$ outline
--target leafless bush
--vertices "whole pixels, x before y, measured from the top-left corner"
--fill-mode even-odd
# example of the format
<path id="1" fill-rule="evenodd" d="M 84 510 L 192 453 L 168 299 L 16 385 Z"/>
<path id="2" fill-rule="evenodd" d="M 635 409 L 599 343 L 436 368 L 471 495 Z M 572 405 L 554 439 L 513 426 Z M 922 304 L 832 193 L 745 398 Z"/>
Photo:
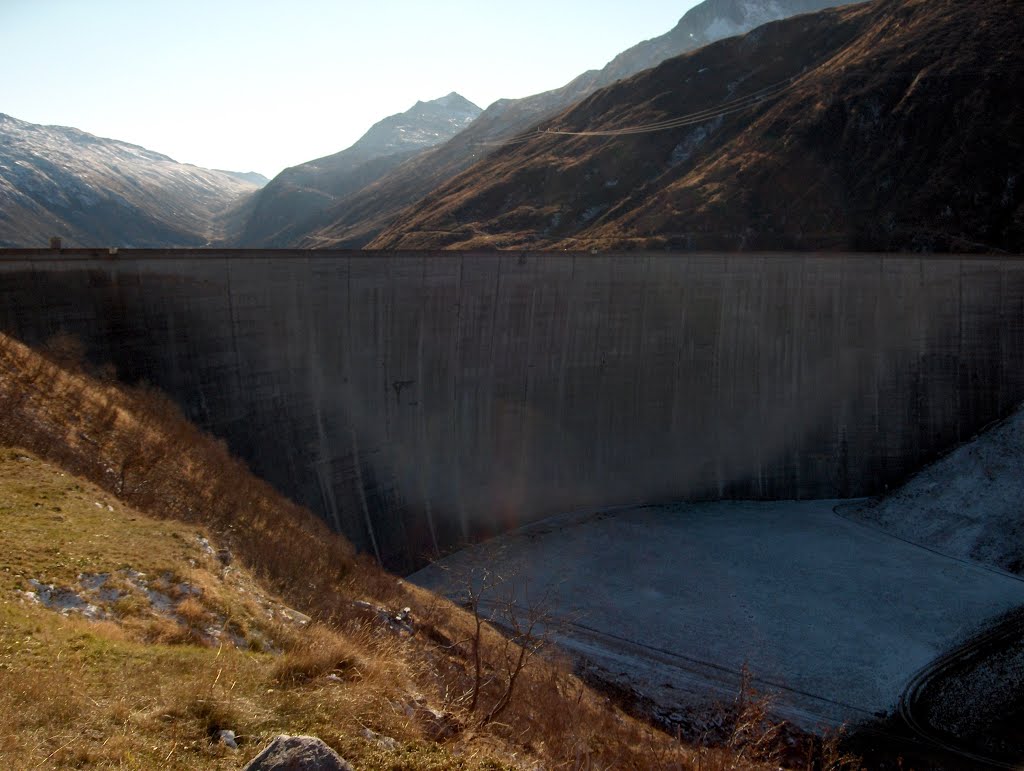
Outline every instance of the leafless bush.
<path id="1" fill-rule="evenodd" d="M 754 763 L 766 763 L 777 764 L 781 754 L 782 746 L 779 740 L 784 724 L 771 716 L 772 698 L 758 692 L 753 686 L 752 678 L 748 665 L 742 666 L 740 688 L 734 705 L 731 733 L 726 744 L 734 753 L 737 759 Z"/>
<path id="2" fill-rule="evenodd" d="M 528 580 L 524 577 L 502 575 L 483 564 L 475 564 L 460 572 L 456 581 L 461 591 L 460 604 L 468 611 L 471 625 L 467 636 L 452 643 L 452 647 L 460 647 L 466 650 L 470 672 L 466 686 L 451 693 L 451 703 L 476 716 L 478 724 L 485 725 L 494 721 L 507 710 L 515 698 L 523 673 L 550 643 L 551 630 L 555 622 L 548 596 L 530 597 Z"/>

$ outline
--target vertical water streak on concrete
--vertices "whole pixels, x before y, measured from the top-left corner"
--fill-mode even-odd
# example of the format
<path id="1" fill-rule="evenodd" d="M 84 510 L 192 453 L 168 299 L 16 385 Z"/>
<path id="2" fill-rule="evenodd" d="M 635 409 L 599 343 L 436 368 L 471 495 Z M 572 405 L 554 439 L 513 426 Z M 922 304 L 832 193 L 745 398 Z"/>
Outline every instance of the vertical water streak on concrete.
<path id="1" fill-rule="evenodd" d="M 381 258 L 386 269 L 387 280 L 380 293 L 382 301 L 376 302 L 378 339 L 376 348 L 380 357 L 380 378 L 379 389 L 388 397 L 382 400 L 384 427 L 384 446 L 393 448 L 397 445 L 392 423 L 392 409 L 390 395 L 390 385 L 399 378 L 392 378 L 388 365 L 394 355 L 392 344 L 391 309 L 394 304 L 395 288 L 392 272 L 394 257 L 390 255 Z M 390 463 L 391 481 L 391 489 L 398 489 L 397 463 Z M 399 419 L 396 413 L 395 420 Z"/>
<path id="2" fill-rule="evenodd" d="M 333 487 L 332 455 L 325 425 L 322 408 L 325 392 L 322 363 L 320 359 L 316 328 L 312 327 L 307 336 L 306 355 L 314 422 L 317 430 L 317 450 L 318 456 L 314 462 L 315 471 L 325 509 L 336 531 L 343 534 L 344 530 Z"/>
<path id="3" fill-rule="evenodd" d="M 712 358 L 712 372 L 710 393 L 714 412 L 712 424 L 716 432 L 713 438 L 712 449 L 715 460 L 715 483 L 716 495 L 720 497 L 724 496 L 725 476 L 723 465 L 723 444 L 725 438 L 721 432 L 724 409 L 728 408 L 724 401 L 725 397 L 722 386 L 722 351 L 726 320 L 725 316 L 726 308 L 724 297 L 729 274 L 729 257 L 723 259 L 724 267 L 716 293 L 718 312 Z"/>
<path id="4" fill-rule="evenodd" d="M 957 334 L 955 387 L 954 396 L 956 403 L 955 407 L 957 415 L 962 415 L 963 341 L 964 337 L 963 320 L 963 258 L 957 260 Z M 967 439 L 962 430 L 962 420 L 956 420 L 956 440 L 959 444 Z M 1002 304 L 1006 286 L 1002 286 L 1000 294 L 1000 301 Z"/>
<path id="5" fill-rule="evenodd" d="M 687 324 L 690 300 L 687 294 L 689 271 L 692 263 L 686 263 L 678 287 L 678 295 L 674 291 L 678 314 L 678 332 L 674 337 L 676 344 L 675 364 L 673 370 L 671 394 L 671 407 L 669 424 L 671 428 L 670 434 L 673 438 L 677 437 L 684 438 L 687 434 L 687 428 L 683 424 L 683 404 L 686 398 L 683 392 L 683 375 L 684 353 L 689 352 L 688 361 L 692 363 L 694 343 Z"/>
<path id="6" fill-rule="evenodd" d="M 172 377 L 177 378 L 182 370 L 179 359 L 176 330 L 175 325 L 175 314 L 171 313 L 166 316 L 166 334 L 170 368 L 172 373 Z"/>
<path id="7" fill-rule="evenodd" d="M 526 320 L 527 328 L 527 346 L 523 370 L 524 374 L 522 395 L 519 410 L 522 418 L 521 425 L 519 448 L 517 455 L 519 484 L 527 489 L 533 485 L 530 451 L 532 445 L 534 425 L 536 421 L 532 408 L 533 403 L 531 391 L 531 384 L 534 373 L 534 346 L 537 299 L 538 292 L 542 290 L 540 283 L 537 279 L 537 264 L 535 260 L 531 260 L 530 302 Z M 520 498 L 526 498 L 524 493 Z"/>
<path id="8" fill-rule="evenodd" d="M 235 291 L 232 279 L 231 266 L 232 260 L 229 256 L 222 259 L 225 272 L 225 292 L 228 305 L 228 312 L 231 325 L 231 349 L 234 360 L 233 374 L 237 391 L 241 394 L 242 388 L 241 374 L 243 370 L 241 353 L 237 335 L 238 325 L 238 320 L 236 316 L 233 296 Z"/>
<path id="9" fill-rule="evenodd" d="M 791 350 L 792 361 L 791 366 L 792 377 L 788 389 L 789 393 L 799 395 L 803 381 L 803 359 L 796 345 L 796 341 L 801 339 L 805 333 L 804 326 L 805 314 L 796 310 L 793 315 L 792 345 Z M 803 256 L 800 260 L 798 301 L 797 309 L 806 307 L 808 290 L 807 283 L 807 258 Z"/>
<path id="10" fill-rule="evenodd" d="M 881 291 L 875 291 L 874 324 L 873 331 L 875 340 L 881 340 L 886 322 L 882 302 Z M 876 436 L 881 431 L 881 410 L 877 408 L 883 398 L 881 381 L 876 375 L 873 386 L 874 401 L 876 406 L 873 417 L 873 430 Z M 885 352 L 881 346 L 874 346 L 875 369 L 876 373 L 881 371 L 884 362 Z M 884 275 L 884 256 L 878 259 L 877 269 L 878 273 L 877 286 L 881 288 Z"/>
<path id="11" fill-rule="evenodd" d="M 570 259 L 570 275 L 567 285 L 567 298 L 564 304 L 562 329 L 559 338 L 561 342 L 561 352 L 558 367 L 557 395 L 553 411 L 553 419 L 561 434 L 561 439 L 566 447 L 571 449 L 568 441 L 565 416 L 566 382 L 570 342 L 570 321 L 576 313 L 575 302 L 576 272 L 577 256 L 573 254 Z M 554 481 L 558 484 L 563 483 L 562 474 Z"/>
<path id="12" fill-rule="evenodd" d="M 752 401 L 755 406 L 752 411 L 756 421 L 763 418 L 764 412 L 764 401 L 762 387 L 763 366 L 762 368 L 763 349 L 767 342 L 762 340 L 751 346 L 751 354 L 754 360 L 752 384 Z M 753 475 L 756 493 L 758 497 L 764 497 L 766 487 L 765 470 L 763 456 L 764 446 L 757 442 L 753 449 Z M 759 291 L 751 301 L 751 306 L 753 310 L 756 298 L 756 311 L 747 322 L 747 326 L 755 326 L 764 324 L 769 317 L 766 309 L 767 293 Z M 766 258 L 762 257 L 759 263 L 759 273 L 763 280 L 768 275 Z"/>
<path id="13" fill-rule="evenodd" d="M 362 471 L 362 461 L 360 457 L 356 421 L 356 411 L 360 408 L 355 402 L 355 390 L 352 386 L 353 371 L 351 363 L 351 351 L 353 343 L 352 331 L 353 327 L 352 278 L 352 263 L 348 260 L 346 275 L 346 293 L 347 297 L 346 308 L 347 320 L 345 325 L 346 337 L 343 346 L 344 371 L 350 382 L 345 406 L 348 418 L 352 461 L 358 495 L 365 528 L 378 563 L 383 564 L 383 562 L 366 495 L 365 482 Z"/>
<path id="14" fill-rule="evenodd" d="M 395 383 L 406 379 L 403 341 L 399 327 L 403 317 L 403 309 L 399 307 L 400 288 L 407 282 L 404 269 L 407 263 L 407 257 L 389 255 L 383 258 L 386 269 L 386 284 L 380 295 L 386 299 L 381 309 L 380 324 L 382 339 L 382 388 L 385 395 L 383 402 L 386 432 L 385 446 L 391 449 L 387 467 L 389 484 L 386 494 L 392 520 L 398 531 L 398 542 L 405 544 L 413 542 L 408 536 L 410 502 L 404 493 L 406 488 L 399 475 L 403 470 L 404 437 L 401 398 L 401 387 L 395 387 Z M 391 394 L 393 388 L 397 398 L 392 407 Z M 392 363 L 399 369 L 391 369 Z"/>
<path id="15" fill-rule="evenodd" d="M 593 448 L 598 460 L 598 474 L 609 475 L 609 464 L 606 437 L 610 432 L 610 411 L 598 409 L 604 401 L 603 397 L 608 389 L 608 378 L 611 354 L 609 342 L 606 336 L 611 334 L 611 325 L 607 320 L 614 318 L 615 303 L 616 297 L 614 275 L 615 261 L 603 257 L 599 259 L 607 266 L 607 274 L 603 283 L 605 294 L 601 311 L 595 320 L 593 333 L 594 345 L 594 360 L 598 362 L 598 368 L 595 387 L 587 394 L 588 407 L 594 405 L 594 420 L 597 427 L 597 433 L 593 443 Z"/>
<path id="16" fill-rule="evenodd" d="M 1006 347 L 1007 321 L 1005 309 L 1006 297 L 1006 271 L 1004 267 L 1000 272 L 999 313 L 999 325 L 1000 334 L 999 361 L 1005 361 L 1007 354 Z M 1005 387 L 1000 377 L 997 383 L 997 403 L 1000 414 L 1007 412 L 1013 407 L 1012 403 L 1006 398 Z"/>
<path id="17" fill-rule="evenodd" d="M 500 254 L 495 256 L 495 281 L 491 312 L 489 336 L 486 350 L 487 364 L 487 375 L 485 383 L 487 394 L 483 400 L 487 406 L 486 413 L 485 445 L 493 458 L 497 453 L 498 439 L 496 425 L 500 419 L 496 412 L 500 405 L 496 398 L 497 388 L 496 372 L 497 364 L 497 351 L 495 343 L 498 313 L 500 303 L 502 280 L 502 258 Z M 487 522 L 493 532 L 498 532 L 502 523 L 498 519 L 496 514 L 504 510 L 505 502 L 501 500 L 496 507 L 491 500 L 491 507 L 487 515 Z M 492 467 L 489 477 L 493 483 L 497 481 Z M 477 512 L 480 517 L 484 512 Z"/>
<path id="18" fill-rule="evenodd" d="M 500 303 L 502 279 L 502 257 L 498 254 L 495 258 L 495 280 L 491 310 L 489 337 L 487 347 L 487 386 L 492 399 L 495 392 L 496 349 L 495 340 L 498 326 L 497 322 Z M 493 409 L 490 413 L 493 421 Z"/>
<path id="19" fill-rule="evenodd" d="M 357 486 L 365 525 L 378 563 L 383 564 L 379 547 L 366 496 L 365 484 L 362 472 L 362 462 L 360 456 L 358 439 L 355 426 L 352 424 L 350 432 L 352 454 Z"/>
<path id="20" fill-rule="evenodd" d="M 426 419 L 426 406 L 425 401 L 428 396 L 423 362 L 426 330 L 426 315 L 425 308 L 428 292 L 427 269 L 427 256 L 420 257 L 421 264 L 420 305 L 418 315 L 418 326 L 416 382 L 420 390 L 420 394 L 416 407 L 418 434 L 417 442 L 419 459 L 417 477 L 421 500 L 429 530 L 434 557 L 440 556 L 441 552 L 436 531 L 430 495 L 425 476 L 430 465 Z"/>
<path id="21" fill-rule="evenodd" d="M 457 460 L 452 471 L 455 497 L 454 504 L 458 518 L 463 541 L 468 542 L 471 536 L 463 492 L 461 468 L 464 451 L 461 441 L 462 431 L 462 412 L 459 399 L 460 385 L 459 374 L 463 369 L 462 354 L 462 340 L 463 328 L 462 323 L 466 301 L 464 294 L 464 276 L 466 255 L 460 254 L 458 258 L 458 272 L 454 295 L 456 302 L 456 328 L 453 342 L 454 350 L 450 359 L 452 389 L 450 406 L 452 437 L 451 449 L 453 455 Z"/>
<path id="22" fill-rule="evenodd" d="M 641 362 L 647 361 L 648 341 L 648 318 L 649 296 L 651 289 L 651 256 L 643 257 L 644 266 L 640 283 L 640 321 L 638 355 Z M 640 416 L 644 413 L 644 405 L 639 396 L 639 378 L 634 378 L 632 382 L 631 409 L 632 414 Z"/>
<path id="23" fill-rule="evenodd" d="M 234 366 L 236 387 L 240 387 L 241 379 L 239 368 L 240 358 L 231 298 L 232 289 L 230 271 L 230 261 L 226 258 L 220 261 L 223 266 L 225 279 L 223 279 L 224 295 L 228 301 L 228 317 L 232 328 L 230 350 L 230 355 L 234 357 Z M 207 394 L 207 390 L 201 381 L 194 390 L 195 398 L 198 403 L 197 408 L 190 417 L 194 420 L 197 411 L 201 421 L 210 420 L 212 413 Z M 134 269 L 136 282 L 141 288 L 143 281 L 142 263 L 138 261 L 128 263 Z M 122 271 L 126 270 L 126 265 L 122 262 L 118 268 Z M 172 318 L 174 314 L 168 314 L 168 318 Z"/>
<path id="24" fill-rule="evenodd" d="M 837 472 L 835 476 L 838 494 L 843 497 L 847 497 L 849 488 L 848 461 L 848 441 L 846 427 L 849 410 L 849 399 L 843 399 L 837 410 L 839 418 L 836 422 L 836 430 L 831 439 L 838 452 Z M 844 321 L 847 317 L 849 299 L 847 295 L 847 272 L 844 266 L 840 268 L 839 289 L 837 295 L 839 306 L 834 317 L 832 337 L 838 340 L 844 340 Z"/>

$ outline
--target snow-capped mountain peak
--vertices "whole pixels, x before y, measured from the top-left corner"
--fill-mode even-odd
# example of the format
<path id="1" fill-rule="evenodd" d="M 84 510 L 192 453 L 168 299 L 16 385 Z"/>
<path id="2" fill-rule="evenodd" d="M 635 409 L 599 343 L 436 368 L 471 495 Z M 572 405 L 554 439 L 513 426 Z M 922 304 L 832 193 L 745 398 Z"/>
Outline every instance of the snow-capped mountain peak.
<path id="1" fill-rule="evenodd" d="M 61 236 L 68 245 L 167 246 L 202 246 L 216 236 L 215 217 L 233 202 L 260 187 L 258 182 L 233 174 L 180 163 L 167 156 L 127 142 L 103 138 L 72 127 L 38 125 L 0 114 L 0 246 L 42 246 L 54 235 Z"/>

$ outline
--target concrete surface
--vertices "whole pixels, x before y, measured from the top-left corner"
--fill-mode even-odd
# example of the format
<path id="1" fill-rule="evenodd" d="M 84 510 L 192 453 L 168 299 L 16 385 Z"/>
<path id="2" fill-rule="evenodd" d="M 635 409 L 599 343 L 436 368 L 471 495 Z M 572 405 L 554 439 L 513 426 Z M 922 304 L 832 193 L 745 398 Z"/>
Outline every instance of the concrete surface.
<path id="1" fill-rule="evenodd" d="M 62 330 L 82 336 L 96 362 L 112 361 L 128 379 L 143 378 L 170 392 L 200 424 L 224 438 L 262 476 L 318 512 L 360 546 L 400 571 L 469 539 L 577 507 L 692 498 L 821 498 L 879 493 L 1024 399 L 1024 260 L 926 255 L 647 254 L 227 252 L 64 251 L 0 253 L 0 328 L 33 345 Z"/>

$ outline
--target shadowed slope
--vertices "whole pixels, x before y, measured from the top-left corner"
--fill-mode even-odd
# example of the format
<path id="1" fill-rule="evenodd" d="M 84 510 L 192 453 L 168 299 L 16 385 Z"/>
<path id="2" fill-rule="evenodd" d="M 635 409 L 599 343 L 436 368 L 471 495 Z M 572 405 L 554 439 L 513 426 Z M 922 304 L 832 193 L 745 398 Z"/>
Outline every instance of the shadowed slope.
<path id="1" fill-rule="evenodd" d="M 235 225 L 241 233 L 233 239 L 243 246 L 280 247 L 293 245 L 310 227 L 309 220 L 318 218 L 338 200 L 359 191 L 404 162 L 457 135 L 481 113 L 480 108 L 454 92 L 435 100 L 417 103 L 407 111 L 383 119 L 374 125 L 352 146 L 340 152 L 286 169 L 243 205 Z"/>
<path id="2" fill-rule="evenodd" d="M 1024 70 L 1018 46 L 1024 23 L 1013 2 L 968 3 L 888 0 L 771 23 L 743 37 L 719 42 L 599 92 L 544 126 L 532 140 L 504 148 L 431 195 L 370 245 L 377 248 L 474 247 L 608 248 L 612 247 L 1020 250 L 1024 247 L 1024 197 L 1015 179 L 1024 162 L 1024 145 L 1017 131 L 1024 117 L 1017 94 L 1024 85 Z M 706 118 L 673 128 L 623 136 L 566 136 L 548 132 L 618 131 L 702 113 Z M 742 110 L 728 111 L 731 100 L 758 93 L 773 95 Z"/>
<path id="3" fill-rule="evenodd" d="M 767 21 L 835 5 L 835 0 L 706 0 L 687 12 L 670 32 L 638 44 L 617 56 L 602 69 L 587 71 L 562 87 L 520 99 L 502 99 L 489 106 L 471 126 L 447 143 L 407 161 L 377 182 L 338 202 L 334 206 L 292 233 L 308 228 L 300 246 L 362 248 L 384 229 L 404 218 L 404 210 L 490 153 L 496 142 L 506 140 L 555 115 L 596 90 L 654 66 L 665 60 L 727 36 L 747 31 Z"/>
<path id="4" fill-rule="evenodd" d="M 210 170 L 177 162 L 166 156 L 125 142 L 97 137 L 74 128 L 31 124 L 0 113 L 0 246 L 44 246 L 52 235 L 63 237 L 65 245 L 157 247 L 203 246 L 220 236 L 218 217 L 246 195 L 258 189 L 265 180 L 258 175 Z"/>

